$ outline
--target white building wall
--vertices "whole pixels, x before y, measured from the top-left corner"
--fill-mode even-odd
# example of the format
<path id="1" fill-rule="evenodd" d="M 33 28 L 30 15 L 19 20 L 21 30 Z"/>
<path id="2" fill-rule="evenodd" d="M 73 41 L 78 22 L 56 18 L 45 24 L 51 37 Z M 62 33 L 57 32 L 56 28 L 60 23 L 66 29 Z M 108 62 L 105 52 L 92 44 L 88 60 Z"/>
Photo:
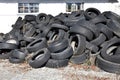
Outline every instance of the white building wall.
<path id="1" fill-rule="evenodd" d="M 39 9 L 40 13 L 42 13 L 51 14 L 55 16 L 56 15 L 57 15 L 62 12 L 65 13 L 66 11 L 66 4 L 64 3 L 53 3 L 45 4 L 47 3 L 42 3 L 39 5 Z"/>
<path id="2" fill-rule="evenodd" d="M 10 31 L 12 29 L 11 24 L 12 26 L 13 22 L 14 24 L 17 18 L 17 15 L 16 15 L 18 11 L 16 10 L 18 10 L 17 7 L 17 3 L 15 4 L 16 3 L 10 4 L 5 3 L 7 4 L 4 3 L 0 3 L 0 32 L 6 33 Z"/>
<path id="3" fill-rule="evenodd" d="M 19 16 L 25 17 L 23 16 L 26 14 L 18 14 L 18 3 L 0 3 L 0 32 L 6 33 L 8 32 L 12 29 L 11 25 L 14 24 L 18 17 Z M 62 12 L 65 13 L 66 11 L 66 4 L 64 3 L 40 3 L 39 8 L 39 13 L 43 13 L 50 14 L 55 15 L 53 16 L 57 15 Z M 112 11 L 120 15 L 120 3 L 113 3 L 115 4 L 109 3 L 85 3 L 84 5 L 84 9 L 86 9 L 90 7 L 94 7 L 100 10 L 101 12 L 106 11 Z M 37 12 L 36 16 L 38 14 Z"/>

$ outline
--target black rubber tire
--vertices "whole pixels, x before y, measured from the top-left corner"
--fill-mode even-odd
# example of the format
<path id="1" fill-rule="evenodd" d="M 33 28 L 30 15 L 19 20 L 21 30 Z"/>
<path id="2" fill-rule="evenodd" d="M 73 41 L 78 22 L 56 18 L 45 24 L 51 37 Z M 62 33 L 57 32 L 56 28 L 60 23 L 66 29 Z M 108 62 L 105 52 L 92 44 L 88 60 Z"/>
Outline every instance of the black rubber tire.
<path id="1" fill-rule="evenodd" d="M 105 42 L 106 38 L 106 36 L 105 35 L 101 33 L 98 38 L 95 39 L 90 42 L 90 43 L 95 45 L 98 46 Z"/>
<path id="2" fill-rule="evenodd" d="M 109 45 L 109 43 L 111 43 L 113 41 L 118 39 L 115 35 L 114 37 L 107 41 L 106 41 L 99 46 L 103 48 L 105 46 Z"/>
<path id="3" fill-rule="evenodd" d="M 51 68 L 59 68 L 67 66 L 69 61 L 68 59 L 60 60 L 49 59 L 45 66 Z"/>
<path id="4" fill-rule="evenodd" d="M 28 55 L 19 49 L 14 49 L 16 50 L 12 50 L 11 53 L 10 51 L 11 55 L 10 57 L 16 57 L 14 58 L 25 60 L 25 57 Z"/>
<path id="5" fill-rule="evenodd" d="M 89 20 L 94 18 L 101 14 L 101 13 L 98 9 L 94 8 L 87 8 L 85 11 L 84 16 L 85 14 L 86 19 L 88 19 Z"/>
<path id="6" fill-rule="evenodd" d="M 34 52 L 35 52 L 40 49 L 47 47 L 47 42 L 45 38 L 40 38 L 36 40 L 35 40 L 28 45 L 27 48 L 28 52 L 31 52 L 29 53 Z"/>
<path id="7" fill-rule="evenodd" d="M 31 27 L 24 35 L 24 36 L 29 37 L 31 37 L 35 34 L 36 30 L 34 27 Z"/>
<path id="8" fill-rule="evenodd" d="M 69 19 L 73 21 L 74 23 L 74 21 L 78 21 L 82 19 L 85 19 L 84 14 L 84 10 L 79 10 L 81 11 L 75 11 L 71 12 L 70 16 L 69 14 Z"/>
<path id="9" fill-rule="evenodd" d="M 101 69 L 107 72 L 113 73 L 120 74 L 120 64 L 108 61 L 103 58 L 99 55 L 98 55 L 95 61 L 96 65 L 97 66 Z"/>
<path id="10" fill-rule="evenodd" d="M 73 46 L 72 44 L 72 42 L 75 42 L 74 48 L 73 48 L 74 50 L 73 51 L 74 51 L 73 55 L 79 55 L 83 53 L 86 47 L 85 45 L 86 45 L 86 40 L 85 37 L 78 34 L 72 35 L 70 36 L 70 40 L 69 40 L 71 46 Z M 74 49 L 75 48 L 75 49 Z"/>
<path id="11" fill-rule="evenodd" d="M 120 53 L 120 46 L 118 46 L 115 52 L 115 55 L 119 55 Z"/>
<path id="12" fill-rule="evenodd" d="M 88 29 L 87 29 L 84 27 L 78 25 L 74 25 L 76 26 L 70 28 L 70 33 L 74 33 L 79 34 L 85 36 L 88 40 L 92 40 L 93 38 L 93 33 Z"/>
<path id="13" fill-rule="evenodd" d="M 120 39 L 116 39 L 116 40 L 113 41 L 113 40 L 109 42 L 109 44 L 103 47 L 100 54 L 104 59 L 115 63 L 120 63 L 119 60 L 120 62 L 120 53 L 119 55 L 113 54 L 114 55 L 107 54 L 107 49 L 112 46 L 117 46 L 118 45 L 119 47 L 120 43 Z"/>
<path id="14" fill-rule="evenodd" d="M 22 28 L 22 33 L 25 34 L 28 30 L 29 32 L 30 28 L 34 27 L 34 25 L 28 22 L 24 24 Z"/>
<path id="15" fill-rule="evenodd" d="M 14 25 L 12 25 L 13 28 L 17 28 L 17 24 L 18 26 L 22 21 L 22 17 L 18 17 Z"/>
<path id="16" fill-rule="evenodd" d="M 18 18 L 14 25 L 11 26 L 15 29 L 21 29 L 19 28 L 23 27 L 24 23 L 25 25 L 25 20 L 22 20 L 22 17 L 18 17 Z"/>
<path id="17" fill-rule="evenodd" d="M 50 37 L 49 38 L 48 42 L 57 41 L 55 40 L 63 39 L 64 38 L 66 33 L 65 32 L 64 30 L 58 29 L 60 30 L 56 29 L 53 31 L 52 32 L 52 33 Z M 49 35 L 50 35 L 50 34 L 49 33 Z"/>
<path id="18" fill-rule="evenodd" d="M 90 22 L 95 23 L 93 24 L 103 23 L 107 23 L 107 21 L 106 17 L 102 15 L 98 15 L 98 16 L 90 20 Z"/>
<path id="19" fill-rule="evenodd" d="M 71 62 L 75 64 L 81 64 L 88 60 L 90 58 L 89 54 L 89 50 L 86 50 L 86 51 L 79 55 L 74 55 L 70 58 L 70 62 Z"/>
<path id="20" fill-rule="evenodd" d="M 92 52 L 95 53 L 99 51 L 99 47 L 93 44 L 91 44 L 91 43 L 86 41 L 86 48 Z"/>
<path id="21" fill-rule="evenodd" d="M 10 43 L 0 43 L 1 47 L 0 45 L 0 49 L 9 49 L 10 50 L 19 48 L 18 47 L 18 45 Z"/>
<path id="22" fill-rule="evenodd" d="M 68 46 L 66 49 L 60 52 L 56 53 L 51 53 L 51 58 L 57 60 L 61 60 L 70 58 L 73 54 L 73 50 L 71 46 Z"/>
<path id="23" fill-rule="evenodd" d="M 25 15 L 25 18 L 23 18 L 27 21 L 35 21 L 36 20 L 36 16 L 34 15 Z"/>
<path id="24" fill-rule="evenodd" d="M 120 36 L 120 23 L 118 21 L 114 20 L 110 20 L 107 24 L 108 28 L 112 31 L 115 33 L 113 34 L 116 34 L 119 38 Z"/>
<path id="25" fill-rule="evenodd" d="M 106 11 L 101 14 L 106 17 L 108 19 L 110 19 L 120 21 L 120 16 L 115 13 L 111 11 Z"/>
<path id="26" fill-rule="evenodd" d="M 9 62 L 12 63 L 23 63 L 25 60 L 25 56 L 26 58 L 27 54 L 19 50 L 15 49 L 16 50 L 12 50 L 10 53 L 12 54 L 9 56 Z"/>
<path id="27" fill-rule="evenodd" d="M 18 36 L 17 38 L 19 31 L 16 33 L 17 30 L 14 30 L 9 33 L 6 33 L 3 37 L 4 40 L 7 40 L 11 38 L 16 38 L 17 40 Z"/>
<path id="28" fill-rule="evenodd" d="M 46 39 L 49 40 L 51 36 L 53 36 L 55 32 L 51 31 L 50 30 L 46 36 Z"/>
<path id="29" fill-rule="evenodd" d="M 22 42 L 23 41 L 28 42 L 30 43 L 35 40 L 39 38 L 33 37 L 28 37 L 24 35 L 23 38 Z M 21 41 L 20 40 L 20 42 L 21 42 Z M 24 45 L 24 44 L 23 43 L 23 45 Z"/>
<path id="30" fill-rule="evenodd" d="M 37 23 L 34 27 L 37 29 L 44 27 L 45 27 L 45 24 L 41 24 L 43 23 L 39 24 Z"/>
<path id="31" fill-rule="evenodd" d="M 95 24 L 94 24 L 89 21 L 83 20 L 79 20 L 76 24 L 80 25 L 92 31 L 93 32 L 95 37 L 98 37 L 100 33 L 100 31 Z M 74 26 L 73 25 L 73 27 L 74 27 Z"/>
<path id="32" fill-rule="evenodd" d="M 50 51 L 46 48 L 44 48 L 40 50 L 35 53 L 29 61 L 29 65 L 33 68 L 39 68 L 45 65 L 48 61 L 50 57 Z"/>
<path id="33" fill-rule="evenodd" d="M 68 30 L 70 29 L 66 26 L 61 24 L 55 23 L 54 22 L 51 26 L 51 28 L 63 29 L 64 30 Z"/>
<path id="34" fill-rule="evenodd" d="M 107 25 L 100 23 L 95 25 L 97 26 L 97 27 L 100 31 L 102 33 L 107 37 L 107 40 L 111 39 L 113 36 L 113 32 L 109 29 Z"/>
<path id="35" fill-rule="evenodd" d="M 10 57 L 11 53 L 9 52 L 12 50 L 0 50 L 0 59 L 8 59 Z"/>
<path id="36" fill-rule="evenodd" d="M 22 63 L 26 60 L 20 59 L 18 59 L 14 57 L 9 57 L 9 62 L 12 63 L 16 64 L 17 63 Z"/>
<path id="37" fill-rule="evenodd" d="M 59 39 L 61 40 L 57 40 L 52 42 L 48 44 L 48 49 L 52 52 L 58 52 L 62 50 L 63 50 L 69 46 L 69 42 L 68 39 Z"/>
<path id="38" fill-rule="evenodd" d="M 22 40 L 18 42 L 20 43 L 19 47 L 28 47 L 26 46 L 30 43 L 29 42 Z"/>
<path id="39" fill-rule="evenodd" d="M 50 18 L 49 16 L 43 13 L 39 13 L 41 14 L 38 14 L 36 18 L 36 22 L 40 24 L 47 24 L 49 22 Z"/>
<path id="40" fill-rule="evenodd" d="M 41 33 L 41 37 L 46 37 L 51 29 L 51 27 L 47 26 L 48 27 L 43 27 L 40 29 Z"/>

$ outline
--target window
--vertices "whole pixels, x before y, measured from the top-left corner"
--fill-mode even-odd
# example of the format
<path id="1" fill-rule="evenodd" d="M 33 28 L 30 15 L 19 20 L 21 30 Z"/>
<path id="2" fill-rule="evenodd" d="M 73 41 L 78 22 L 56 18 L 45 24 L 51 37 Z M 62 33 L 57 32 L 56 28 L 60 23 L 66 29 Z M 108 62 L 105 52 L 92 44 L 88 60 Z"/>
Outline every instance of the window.
<path id="1" fill-rule="evenodd" d="M 66 12 L 79 11 L 84 9 L 84 3 L 83 2 L 81 3 L 66 3 Z"/>
<path id="2" fill-rule="evenodd" d="M 37 3 L 19 3 L 18 6 L 18 13 L 35 13 L 39 12 L 39 4 Z"/>

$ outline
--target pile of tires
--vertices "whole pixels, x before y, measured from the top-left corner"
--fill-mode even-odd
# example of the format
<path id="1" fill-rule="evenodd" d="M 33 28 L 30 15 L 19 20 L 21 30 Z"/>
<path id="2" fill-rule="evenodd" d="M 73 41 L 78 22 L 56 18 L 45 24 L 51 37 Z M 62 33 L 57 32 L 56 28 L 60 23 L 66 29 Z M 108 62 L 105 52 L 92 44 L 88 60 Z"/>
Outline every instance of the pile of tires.
<path id="1" fill-rule="evenodd" d="M 89 8 L 84 11 L 77 11 L 69 13 L 61 13 L 56 16 L 48 15 L 44 13 L 41 13 L 36 16 L 34 15 L 25 15 L 24 19 L 23 20 L 20 16 L 17 20 L 12 26 L 12 30 L 6 34 L 1 33 L 0 36 L 0 58 L 3 59 L 8 59 L 12 63 L 23 63 L 30 54 L 30 58 L 27 60 L 30 66 L 34 68 L 40 68 L 44 66 L 51 68 L 58 68 L 62 67 L 67 66 L 69 62 L 76 64 L 80 64 L 84 63 L 88 60 L 89 60 L 91 56 L 96 56 L 95 63 L 98 67 L 105 71 L 113 73 L 120 73 L 119 67 L 120 63 L 119 61 L 120 57 L 120 51 L 120 16 L 115 13 L 110 11 L 106 11 L 102 13 L 97 9 L 95 8 Z"/>

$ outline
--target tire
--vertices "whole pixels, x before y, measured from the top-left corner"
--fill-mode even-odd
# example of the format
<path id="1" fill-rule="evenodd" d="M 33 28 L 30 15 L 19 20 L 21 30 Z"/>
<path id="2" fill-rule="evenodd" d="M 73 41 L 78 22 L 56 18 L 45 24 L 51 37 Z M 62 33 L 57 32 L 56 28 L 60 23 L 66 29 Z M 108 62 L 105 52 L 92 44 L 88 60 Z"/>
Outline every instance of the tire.
<path id="1" fill-rule="evenodd" d="M 71 34 L 70 39 L 69 41 L 71 46 L 73 47 L 73 51 L 74 51 L 73 55 L 79 55 L 83 53 L 86 47 L 85 44 L 86 46 L 86 41 L 85 37 L 78 34 L 74 34 L 76 35 L 72 35 Z M 72 42 L 75 43 L 73 46 Z"/>
<path id="2" fill-rule="evenodd" d="M 100 54 L 102 58 L 103 57 L 105 60 L 116 63 L 120 63 L 119 61 L 120 59 L 120 55 L 116 55 L 116 54 L 111 55 L 108 53 L 107 52 L 108 48 L 111 48 L 109 47 L 120 45 L 119 42 L 120 44 L 120 39 L 115 39 L 117 40 L 111 41 L 110 40 L 109 44 L 103 47 Z"/>
<path id="3" fill-rule="evenodd" d="M 55 32 L 51 31 L 49 31 L 47 35 L 46 36 L 47 40 L 52 40 L 49 38 L 55 34 Z"/>
<path id="4" fill-rule="evenodd" d="M 25 61 L 25 57 L 28 55 L 21 50 L 17 49 L 14 49 L 16 50 L 12 50 L 11 53 L 10 51 L 11 55 L 10 57 L 14 57 L 20 59 L 24 59 Z"/>
<path id="5" fill-rule="evenodd" d="M 25 56 L 26 58 L 27 54 L 19 50 L 15 49 L 16 50 L 13 50 L 10 52 L 11 54 L 9 58 L 9 62 L 12 63 L 23 63 L 25 60 Z"/>
<path id="6" fill-rule="evenodd" d="M 0 50 L 0 59 L 8 59 L 10 57 L 11 53 L 9 52 L 12 50 Z"/>
<path id="7" fill-rule="evenodd" d="M 106 37 L 105 35 L 101 33 L 98 38 L 95 39 L 90 42 L 90 43 L 95 45 L 98 46 L 105 42 L 107 38 Z"/>
<path id="8" fill-rule="evenodd" d="M 107 24 L 108 28 L 112 31 L 115 33 L 113 34 L 116 34 L 119 38 L 120 36 L 120 23 L 118 21 L 114 20 L 110 20 Z"/>
<path id="9" fill-rule="evenodd" d="M 99 46 L 102 48 L 103 48 L 103 47 L 108 45 L 113 41 L 118 39 L 115 35 L 114 37 L 107 41 L 106 41 Z"/>
<path id="10" fill-rule="evenodd" d="M 46 37 L 51 29 L 51 27 L 46 26 L 48 27 L 43 27 L 40 29 L 41 35 L 41 37 Z"/>
<path id="11" fill-rule="evenodd" d="M 112 73 L 120 74 L 119 68 L 120 70 L 120 64 L 108 61 L 103 58 L 99 55 L 98 55 L 95 61 L 96 66 L 97 66 L 101 69 L 107 72 Z"/>
<path id="12" fill-rule="evenodd" d="M 23 35 L 24 34 L 29 31 L 30 31 L 30 28 L 32 28 L 35 29 L 33 28 L 34 26 L 34 25 L 30 23 L 27 23 L 23 25 L 22 30 Z M 34 31 L 34 30 L 33 30 L 33 31 Z"/>
<path id="13" fill-rule="evenodd" d="M 10 33 L 8 33 L 3 36 L 4 41 L 10 39 L 10 38 L 17 38 L 17 34 L 15 34 L 16 32 L 15 32 L 16 30 L 15 31 L 13 30 L 14 32 L 10 32 Z M 19 32 L 19 31 L 18 31 Z M 15 32 L 15 33 L 14 32 Z"/>
<path id="14" fill-rule="evenodd" d="M 94 37 L 98 37 L 100 33 L 100 31 L 95 24 L 94 24 L 89 21 L 84 20 L 80 20 L 75 24 L 77 24 L 88 29 L 93 32 L 94 36 Z"/>
<path id="15" fill-rule="evenodd" d="M 34 15 L 25 15 L 25 18 L 23 18 L 27 21 L 35 21 L 36 20 L 36 16 Z"/>
<path id="16" fill-rule="evenodd" d="M 1 47 L 0 45 L 0 49 L 5 50 L 3 49 L 7 50 L 6 49 L 12 50 L 13 49 L 17 49 L 18 47 L 18 45 L 10 43 L 0 43 Z"/>
<path id="17" fill-rule="evenodd" d="M 45 38 L 40 38 L 30 43 L 27 47 L 28 52 L 31 52 L 29 53 L 34 52 L 35 52 L 39 50 L 40 49 L 47 47 L 47 42 Z"/>
<path id="18" fill-rule="evenodd" d="M 110 19 L 120 21 L 120 16 L 113 12 L 109 11 L 106 11 L 101 14 L 106 17 L 108 19 Z"/>
<path id="19" fill-rule="evenodd" d="M 58 29 L 60 30 L 56 29 L 54 30 L 53 30 L 51 35 L 48 40 L 48 41 L 52 42 L 57 40 L 62 39 L 64 38 L 66 33 L 65 32 L 64 30 Z M 49 35 L 50 35 L 50 34 L 49 33 Z"/>
<path id="20" fill-rule="evenodd" d="M 86 19 L 88 19 L 89 20 L 94 18 L 101 14 L 101 13 L 98 9 L 94 8 L 87 8 L 85 11 L 84 16 L 85 14 Z"/>
<path id="21" fill-rule="evenodd" d="M 18 17 L 17 21 L 15 23 L 12 27 L 15 29 L 20 29 L 22 27 L 24 27 L 22 26 L 26 23 L 25 22 L 23 19 L 22 21 L 22 17 Z"/>
<path id="22" fill-rule="evenodd" d="M 115 55 L 119 55 L 120 51 L 120 46 L 119 46 L 116 48 Z"/>
<path id="23" fill-rule="evenodd" d="M 30 43 L 35 40 L 39 38 L 33 37 L 28 37 L 24 35 L 23 38 L 22 42 L 23 41 Z M 23 45 L 24 45 L 24 44 L 23 43 Z"/>
<path id="24" fill-rule="evenodd" d="M 12 63 L 16 64 L 17 63 L 22 63 L 26 60 L 20 59 L 18 59 L 14 57 L 9 57 L 9 62 Z"/>
<path id="25" fill-rule="evenodd" d="M 93 24 L 103 23 L 107 23 L 107 21 L 106 17 L 105 17 L 102 15 L 98 15 L 98 16 L 90 20 L 90 22 L 95 23 Z"/>
<path id="26" fill-rule="evenodd" d="M 88 29 L 87 29 L 84 27 L 78 25 L 74 25 L 76 26 L 70 28 L 70 33 L 74 33 L 79 34 L 85 36 L 88 40 L 92 40 L 93 38 L 93 33 Z"/>
<path id="27" fill-rule="evenodd" d="M 50 26 L 53 28 L 61 29 L 66 30 L 70 29 L 67 27 L 67 26 L 56 23 L 54 23 Z"/>
<path id="28" fill-rule="evenodd" d="M 48 61 L 50 57 L 50 51 L 46 48 L 44 48 L 40 50 L 35 53 L 29 61 L 29 65 L 33 68 L 39 68 L 45 65 Z"/>
<path id="29" fill-rule="evenodd" d="M 86 51 L 79 55 L 74 55 L 70 58 L 70 62 L 71 62 L 75 64 L 81 64 L 85 62 L 89 59 L 90 55 L 89 57 L 89 50 L 86 50 Z"/>
<path id="30" fill-rule="evenodd" d="M 17 27 L 22 21 L 22 17 L 18 17 L 18 18 L 15 23 L 16 24 L 12 25 L 13 28 L 17 28 Z"/>
<path id="31" fill-rule="evenodd" d="M 97 45 L 91 44 L 91 43 L 86 41 L 86 48 L 92 52 L 95 53 L 99 51 L 99 47 L 95 46 Z"/>
<path id="32" fill-rule="evenodd" d="M 36 18 L 36 22 L 40 24 L 47 24 L 49 22 L 50 18 L 49 16 L 43 13 L 39 13 L 41 14 L 38 14 Z"/>
<path id="33" fill-rule="evenodd" d="M 71 12 L 71 14 L 69 16 L 70 20 L 77 21 L 82 20 L 80 19 L 85 19 L 84 14 L 84 10 L 80 10 L 82 11 L 75 11 Z"/>
<path id="34" fill-rule="evenodd" d="M 67 66 L 69 61 L 68 59 L 60 60 L 49 59 L 45 66 L 51 68 L 59 68 Z"/>
<path id="35" fill-rule="evenodd" d="M 71 46 L 68 46 L 66 49 L 60 52 L 56 53 L 51 53 L 51 58 L 57 60 L 61 60 L 70 58 L 73 54 L 73 50 Z"/>
<path id="36" fill-rule="evenodd" d="M 58 52 L 62 50 L 63 50 L 69 46 L 69 43 L 67 39 L 59 39 L 61 40 L 57 40 L 52 42 L 48 44 L 48 49 L 52 52 Z"/>
<path id="37" fill-rule="evenodd" d="M 100 31 L 102 33 L 107 37 L 107 40 L 111 39 L 113 37 L 113 33 L 108 27 L 108 26 L 101 23 L 95 25 L 97 26 L 97 27 Z"/>
<path id="38" fill-rule="evenodd" d="M 24 36 L 29 37 L 31 37 L 35 34 L 36 30 L 34 27 L 31 27 L 24 35 Z"/>

